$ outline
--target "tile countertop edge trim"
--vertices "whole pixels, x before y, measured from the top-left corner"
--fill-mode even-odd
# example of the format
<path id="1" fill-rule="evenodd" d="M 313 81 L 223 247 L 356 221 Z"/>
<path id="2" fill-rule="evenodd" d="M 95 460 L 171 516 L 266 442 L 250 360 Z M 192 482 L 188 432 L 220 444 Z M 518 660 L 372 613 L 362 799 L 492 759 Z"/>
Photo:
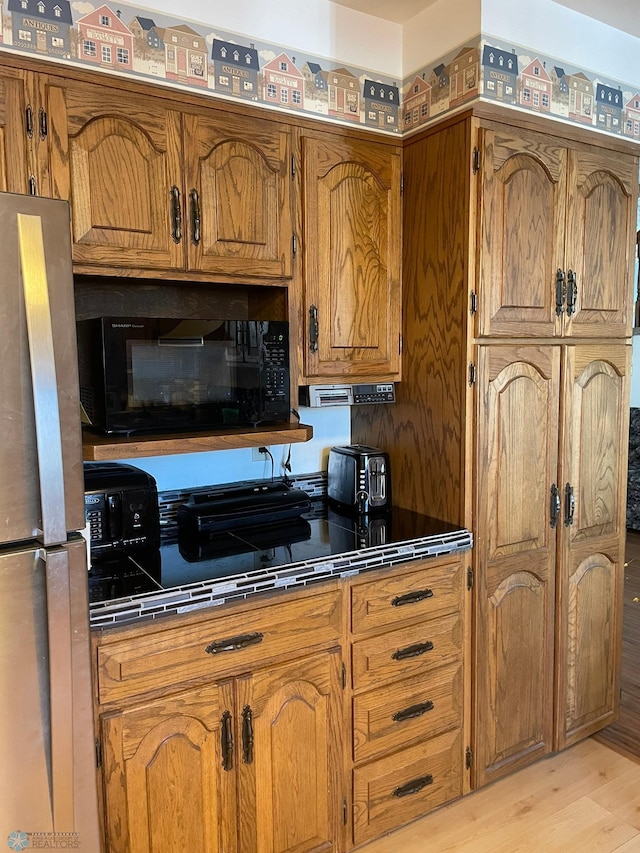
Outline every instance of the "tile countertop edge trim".
<path id="1" fill-rule="evenodd" d="M 260 571 L 176 587 L 155 593 L 149 593 L 91 604 L 89 610 L 91 629 L 108 628 L 143 620 L 151 620 L 171 614 L 181 614 L 248 598 L 258 593 L 306 586 L 332 578 L 353 576 L 369 570 L 393 566 L 422 559 L 470 550 L 473 545 L 473 537 L 470 531 L 462 529 L 456 531 L 340 554 L 282 566 L 272 571 Z"/>

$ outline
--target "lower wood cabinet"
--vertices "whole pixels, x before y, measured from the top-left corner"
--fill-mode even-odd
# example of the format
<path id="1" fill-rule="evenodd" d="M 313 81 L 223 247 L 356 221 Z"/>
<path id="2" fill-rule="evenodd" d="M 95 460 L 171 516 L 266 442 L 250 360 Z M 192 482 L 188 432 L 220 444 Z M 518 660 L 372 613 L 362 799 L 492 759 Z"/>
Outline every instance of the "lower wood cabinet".
<path id="1" fill-rule="evenodd" d="M 321 591 L 297 590 L 211 612 L 94 634 L 105 842 L 106 853 L 175 853 L 178 849 L 216 853 L 342 853 L 461 795 L 468 787 L 465 681 L 468 596 L 461 554 L 428 559 L 332 582 Z"/>
<path id="2" fill-rule="evenodd" d="M 215 853 L 301 853 L 343 851 L 345 785 L 343 767 L 345 721 L 342 652 L 342 591 L 335 587 L 315 595 L 307 592 L 281 596 L 266 607 L 264 601 L 224 610 L 218 616 L 184 617 L 159 625 L 144 625 L 95 637 L 103 791 L 105 848 L 110 853 L 175 853 L 178 849 Z"/>
<path id="3" fill-rule="evenodd" d="M 353 792 L 352 841 L 358 846 L 462 795 L 468 787 L 467 746 L 465 724 L 464 678 L 466 657 L 467 591 L 461 559 L 459 555 L 427 560 L 370 578 L 364 576 L 351 582 L 351 684 L 352 748 L 351 765 Z"/>

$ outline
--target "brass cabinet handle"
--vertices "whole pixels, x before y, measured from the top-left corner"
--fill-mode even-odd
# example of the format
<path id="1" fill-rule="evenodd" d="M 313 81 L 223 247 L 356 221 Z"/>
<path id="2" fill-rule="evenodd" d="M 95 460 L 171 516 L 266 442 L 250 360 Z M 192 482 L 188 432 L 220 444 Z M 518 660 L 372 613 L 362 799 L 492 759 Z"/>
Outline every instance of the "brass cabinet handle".
<path id="1" fill-rule="evenodd" d="M 556 315 L 561 316 L 564 312 L 565 290 L 565 275 L 562 269 L 558 268 L 556 275 Z"/>
<path id="2" fill-rule="evenodd" d="M 433 784 L 433 775 L 429 774 L 417 778 L 405 784 L 394 789 L 391 795 L 399 798 L 413 794 L 418 793 L 427 786 Z"/>
<path id="3" fill-rule="evenodd" d="M 230 712 L 227 709 L 223 714 L 221 720 L 221 736 L 222 758 L 222 766 L 225 771 L 229 771 L 233 769 L 233 741 L 232 720 Z"/>
<path id="4" fill-rule="evenodd" d="M 391 605 L 396 607 L 408 604 L 414 604 L 429 598 L 433 597 L 434 593 L 430 588 L 424 588 L 426 589 L 413 591 L 396 597 L 391 600 Z"/>
<path id="5" fill-rule="evenodd" d="M 250 706 L 246 705 L 243 710 L 242 718 L 243 762 L 250 765 L 253 761 L 254 749 L 254 739 L 253 726 L 252 711 Z"/>
<path id="6" fill-rule="evenodd" d="M 171 235 L 175 243 L 180 243 L 182 236 L 182 215 L 180 201 L 180 192 L 177 186 L 172 186 L 170 191 L 171 199 Z"/>
<path id="7" fill-rule="evenodd" d="M 431 641 L 426 641 L 428 642 L 414 644 L 397 650 L 390 656 L 395 660 L 403 660 L 419 656 L 429 651 L 433 650 L 434 646 Z"/>
<path id="8" fill-rule="evenodd" d="M 392 720 L 396 722 L 403 722 L 407 720 L 417 718 L 434 709 L 434 703 L 429 700 L 428 701 L 410 706 L 402 710 L 397 712 L 392 715 Z"/>
<path id="9" fill-rule="evenodd" d="M 318 321 L 318 310 L 315 305 L 311 305 L 309 309 L 309 339 L 310 351 L 316 353 L 318 350 L 319 322 Z"/>
<path id="10" fill-rule="evenodd" d="M 555 529 L 561 509 L 561 503 L 558 489 L 555 483 L 553 483 L 550 488 L 550 527 Z"/>
<path id="11" fill-rule="evenodd" d="M 263 640 L 264 635 L 258 631 L 253 633 L 238 635 L 225 639 L 213 641 L 205 648 L 205 652 L 209 654 L 216 654 L 228 651 L 232 651 L 246 648 L 259 643 Z"/>
<path id="12" fill-rule="evenodd" d="M 566 483 L 565 490 L 565 511 L 564 522 L 565 526 L 569 526 L 573 524 L 575 511 L 575 501 L 574 490 L 570 483 Z"/>
<path id="13" fill-rule="evenodd" d="M 196 189 L 192 188 L 189 195 L 190 199 L 191 233 L 191 238 L 194 245 L 199 245 L 201 238 L 201 212 L 199 195 Z"/>
<path id="14" fill-rule="evenodd" d="M 576 313 L 577 295 L 578 290 L 577 285 L 577 278 L 576 274 L 573 270 L 569 270 L 567 276 L 567 293 L 566 297 L 567 307 L 567 316 L 571 316 Z"/>

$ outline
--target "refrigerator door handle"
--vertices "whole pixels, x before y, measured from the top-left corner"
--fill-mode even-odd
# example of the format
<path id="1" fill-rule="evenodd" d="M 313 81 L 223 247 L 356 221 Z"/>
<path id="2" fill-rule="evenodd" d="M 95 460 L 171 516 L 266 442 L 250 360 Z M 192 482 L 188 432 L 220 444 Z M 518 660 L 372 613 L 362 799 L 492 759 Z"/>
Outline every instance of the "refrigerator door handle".
<path id="1" fill-rule="evenodd" d="M 58 544 L 67 540 L 67 534 L 60 412 L 54 352 L 53 331 L 49 300 L 49 290 L 45 260 L 42 222 L 40 216 L 17 213 L 18 236 L 31 369 L 42 518 L 42 540 L 45 545 Z"/>
<path id="2" fill-rule="evenodd" d="M 62 548 L 45 551 L 41 549 L 40 557 L 46 562 L 47 613 L 49 649 L 49 691 L 50 713 L 50 757 L 51 763 L 50 790 L 53 825 L 56 832 L 68 832 L 74 830 L 74 748 L 72 699 L 73 695 L 71 591 L 70 584 L 70 566 L 68 550 Z"/>

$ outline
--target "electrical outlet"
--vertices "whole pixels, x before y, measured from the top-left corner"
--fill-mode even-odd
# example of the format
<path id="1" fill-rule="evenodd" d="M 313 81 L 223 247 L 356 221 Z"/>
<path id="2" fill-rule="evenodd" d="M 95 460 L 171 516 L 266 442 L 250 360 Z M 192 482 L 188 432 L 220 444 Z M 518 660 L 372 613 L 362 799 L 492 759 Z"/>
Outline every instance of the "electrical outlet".
<path id="1" fill-rule="evenodd" d="M 265 462 L 268 457 L 266 452 L 264 448 L 252 447 L 252 461 L 259 462 Z"/>

